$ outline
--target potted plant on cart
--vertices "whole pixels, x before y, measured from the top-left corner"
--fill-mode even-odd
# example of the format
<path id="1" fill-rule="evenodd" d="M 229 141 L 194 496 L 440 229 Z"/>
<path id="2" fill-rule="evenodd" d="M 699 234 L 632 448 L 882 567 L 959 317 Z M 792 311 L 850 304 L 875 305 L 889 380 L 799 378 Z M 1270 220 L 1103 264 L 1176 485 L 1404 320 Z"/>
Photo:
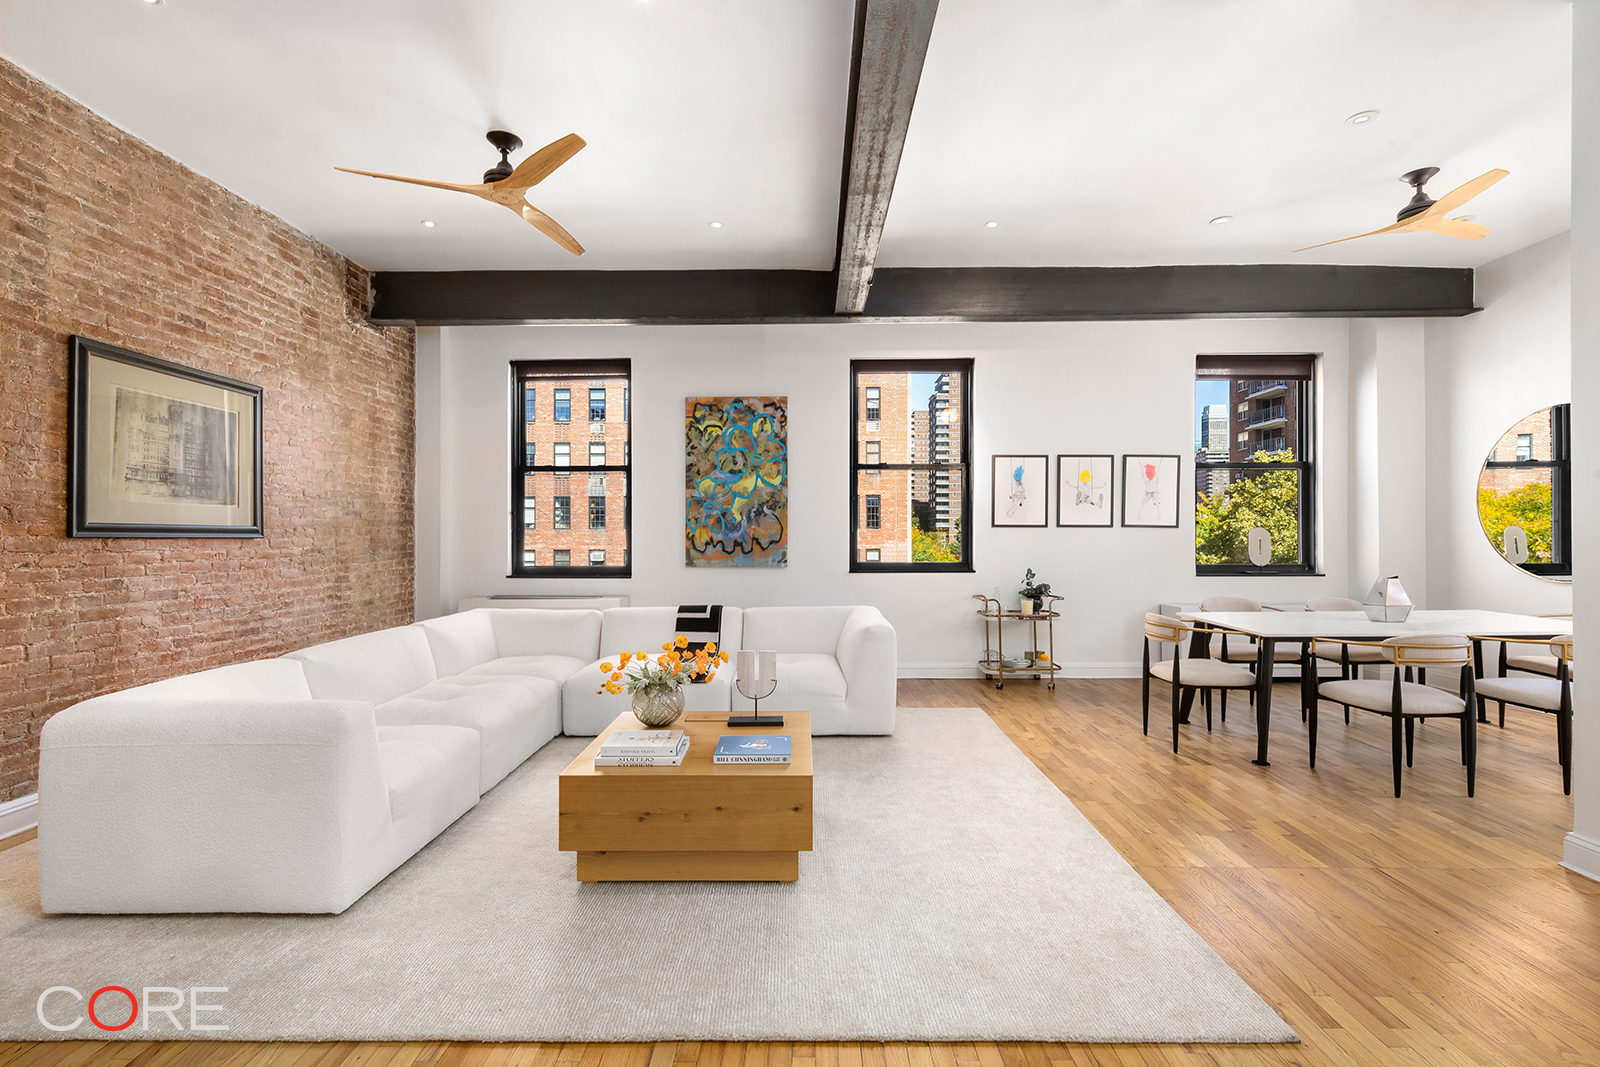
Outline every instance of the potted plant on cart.
<path id="1" fill-rule="evenodd" d="M 1037 582 L 1035 573 L 1031 568 L 1026 571 L 1023 585 L 1019 592 L 1021 597 L 1020 614 L 1025 615 L 1036 615 L 1043 609 L 1044 598 L 1050 594 L 1051 586 L 1047 583 Z"/>

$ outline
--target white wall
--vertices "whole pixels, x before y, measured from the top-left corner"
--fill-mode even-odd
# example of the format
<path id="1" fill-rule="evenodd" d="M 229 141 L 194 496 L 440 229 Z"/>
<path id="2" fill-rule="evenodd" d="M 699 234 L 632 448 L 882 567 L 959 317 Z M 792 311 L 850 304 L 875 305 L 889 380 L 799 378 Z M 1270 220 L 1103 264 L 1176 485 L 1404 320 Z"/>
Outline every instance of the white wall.
<path id="1" fill-rule="evenodd" d="M 427 537 L 440 545 L 436 604 L 419 604 L 419 617 L 453 610 L 459 597 L 492 593 L 626 592 L 635 604 L 874 603 L 898 630 L 903 674 L 968 674 L 982 643 L 972 593 L 1014 595 L 1029 566 L 1068 598 L 1055 655 L 1075 674 L 1137 674 L 1140 614 L 1160 603 L 1229 591 L 1272 602 L 1347 592 L 1347 321 L 1337 319 L 1118 323 L 934 324 L 829 324 L 755 327 L 465 327 L 440 330 L 440 495 L 434 514 L 419 497 L 418 522 L 438 525 Z M 1183 455 L 1185 501 L 1193 491 L 1193 360 L 1197 353 L 1312 352 L 1322 354 L 1320 551 L 1325 577 L 1197 578 L 1193 571 L 1193 509 L 1181 506 L 1179 529 L 994 529 L 989 526 L 990 456 L 994 453 L 1161 453 Z M 514 359 L 616 357 L 633 359 L 634 578 L 627 580 L 509 579 L 509 362 Z M 974 574 L 852 575 L 847 572 L 849 360 L 856 357 L 974 357 Z M 787 395 L 790 415 L 790 566 L 774 570 L 685 568 L 683 552 L 683 400 L 688 395 Z M 420 392 L 434 385 L 419 374 L 418 415 L 429 409 Z"/>
<path id="2" fill-rule="evenodd" d="M 1349 546 L 1350 582 L 1345 595 L 1362 600 L 1379 576 L 1398 576 L 1416 608 L 1428 608 L 1428 527 L 1425 461 L 1427 426 L 1425 405 L 1424 322 L 1416 319 L 1351 320 L 1349 367 Z"/>
<path id="3" fill-rule="evenodd" d="M 1573 517 L 1578 536 L 1574 538 L 1574 632 L 1580 649 L 1594 647 L 1600 633 L 1600 543 L 1600 457 L 1600 428 L 1585 415 L 1600 411 L 1600 231 L 1600 0 L 1578 0 L 1574 7 L 1571 254 L 1573 299 L 1571 314 L 1573 356 L 1571 386 L 1574 411 L 1583 415 L 1573 420 Z M 1600 880 L 1600 689 L 1580 685 L 1575 688 L 1573 759 L 1574 827 L 1564 843 L 1564 865 Z"/>
<path id="4" fill-rule="evenodd" d="M 1504 562 L 1489 542 L 1477 520 L 1476 487 L 1481 465 L 1492 446 L 1512 425 L 1535 410 L 1571 400 L 1571 281 L 1570 234 L 1561 234 L 1477 268 L 1475 279 L 1476 300 L 1483 312 L 1465 318 L 1428 320 L 1426 330 L 1428 561 L 1430 608 L 1480 608 L 1535 613 L 1572 611 L 1572 585 L 1540 579 Z"/>

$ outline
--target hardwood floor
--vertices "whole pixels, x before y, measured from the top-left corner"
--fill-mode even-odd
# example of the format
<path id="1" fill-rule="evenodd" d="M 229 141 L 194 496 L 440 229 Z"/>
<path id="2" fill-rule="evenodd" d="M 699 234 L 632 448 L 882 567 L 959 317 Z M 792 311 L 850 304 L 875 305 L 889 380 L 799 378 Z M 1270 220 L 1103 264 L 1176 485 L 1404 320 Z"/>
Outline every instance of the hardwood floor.
<path id="1" fill-rule="evenodd" d="M 1151 737 L 1140 734 L 1138 682 L 1121 680 L 1061 680 L 1055 693 L 1025 681 L 998 692 L 975 680 L 902 681 L 901 706 L 981 706 L 1196 930 L 1298 1031 L 1304 1044 L 1261 1046 L 1172 1045 L 663 1043 L 655 1045 L 306 1044 L 69 1042 L 0 1044 L 0 1067 L 674 1067 L 1066 1067 L 1070 1065 L 1539 1065 L 1600 1063 L 1600 886 L 1555 865 L 1573 809 L 1561 790 L 1552 719 L 1512 710 L 1505 730 L 1481 726 L 1477 798 L 1466 798 L 1457 734 L 1440 721 L 1420 728 L 1402 799 L 1392 797 L 1388 720 L 1359 713 L 1347 728 L 1338 709 L 1323 705 L 1316 772 L 1306 767 L 1306 736 L 1293 687 L 1278 688 L 1270 768 L 1254 768 L 1255 718 L 1241 700 L 1209 736 L 1201 720 L 1185 727 L 1177 756 L 1154 708 Z"/>

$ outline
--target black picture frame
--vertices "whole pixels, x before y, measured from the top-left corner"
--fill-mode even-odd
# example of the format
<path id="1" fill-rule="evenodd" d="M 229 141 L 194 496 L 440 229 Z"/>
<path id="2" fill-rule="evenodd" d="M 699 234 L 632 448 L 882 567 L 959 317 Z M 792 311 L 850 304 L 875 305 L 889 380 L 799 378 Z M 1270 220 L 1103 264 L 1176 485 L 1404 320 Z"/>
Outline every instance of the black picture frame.
<path id="1" fill-rule="evenodd" d="M 264 536 L 263 388 L 73 334 L 69 339 L 69 455 L 68 536 L 98 538 L 259 538 Z M 120 464 L 124 473 L 118 478 L 113 468 Z"/>
<path id="2" fill-rule="evenodd" d="M 1182 488 L 1182 457 L 1178 455 L 1139 454 L 1124 454 L 1122 458 L 1122 491 L 1121 526 L 1127 528 L 1177 528 L 1179 524 L 1179 499 Z M 1144 477 L 1142 471 L 1137 479 L 1130 476 L 1130 463 L 1137 463 L 1141 466 L 1148 460 L 1162 461 L 1169 460 L 1173 463 L 1170 505 L 1157 501 L 1157 506 L 1163 514 L 1170 508 L 1172 521 L 1129 521 L 1129 496 L 1136 491 L 1140 494 L 1140 508 L 1145 502 Z M 1134 514 L 1136 519 L 1140 511 L 1137 507 Z"/>
<path id="3" fill-rule="evenodd" d="M 1116 524 L 1117 508 L 1115 460 L 1115 454 L 1096 454 L 1075 453 L 1056 455 L 1057 490 L 1056 494 L 1057 504 L 1056 526 L 1060 528 L 1114 528 Z M 1076 483 L 1069 488 L 1065 470 L 1069 461 L 1091 461 L 1091 471 L 1095 460 L 1104 460 L 1107 483 L 1105 487 L 1104 521 L 1086 522 L 1063 521 L 1063 503 L 1069 491 L 1073 493 L 1076 501 L 1078 490 Z"/>
<path id="4" fill-rule="evenodd" d="M 991 454 L 991 527 L 1019 529 L 1048 528 L 1050 524 L 1048 507 L 1049 489 L 1049 456 L 1045 454 Z M 1043 469 L 1038 477 L 1042 498 L 1039 507 L 1039 522 L 1001 521 L 999 512 L 1001 497 L 1001 463 L 1003 459 L 1008 467 L 1016 460 L 1039 460 Z M 1008 476 L 1006 483 L 1012 481 Z"/>

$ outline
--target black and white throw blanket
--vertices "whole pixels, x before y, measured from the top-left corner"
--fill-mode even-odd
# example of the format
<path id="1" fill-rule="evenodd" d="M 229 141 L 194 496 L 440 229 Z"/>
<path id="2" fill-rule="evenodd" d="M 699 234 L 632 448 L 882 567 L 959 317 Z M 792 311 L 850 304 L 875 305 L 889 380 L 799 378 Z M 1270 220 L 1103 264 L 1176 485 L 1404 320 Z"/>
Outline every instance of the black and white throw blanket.
<path id="1" fill-rule="evenodd" d="M 719 604 L 703 605 L 679 605 L 675 631 L 684 635 L 687 640 L 686 654 L 691 657 L 710 643 L 716 643 L 719 652 L 722 648 L 720 629 L 723 606 Z M 705 678 L 695 678 L 694 682 L 701 685 Z"/>

